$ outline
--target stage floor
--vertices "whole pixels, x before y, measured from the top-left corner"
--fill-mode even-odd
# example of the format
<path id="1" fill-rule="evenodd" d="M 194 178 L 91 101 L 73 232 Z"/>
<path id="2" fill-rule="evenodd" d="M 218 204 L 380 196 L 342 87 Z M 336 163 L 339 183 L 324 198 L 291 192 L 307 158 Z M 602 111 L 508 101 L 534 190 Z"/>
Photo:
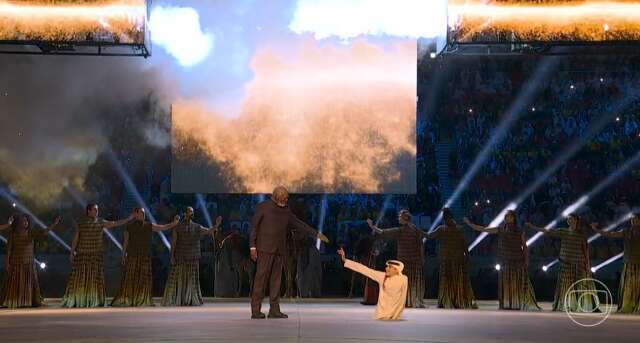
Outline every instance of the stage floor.
<path id="1" fill-rule="evenodd" d="M 497 311 L 497 302 L 481 302 L 480 310 L 439 310 L 431 300 L 429 309 L 407 309 L 401 322 L 382 322 L 372 320 L 373 306 L 362 306 L 356 300 L 282 301 L 282 310 L 289 314 L 289 319 L 271 320 L 251 320 L 248 299 L 230 300 L 207 299 L 205 306 L 185 308 L 167 308 L 161 307 L 135 308 L 61 309 L 52 300 L 47 308 L 23 310 L 0 310 L 0 342 L 8 342 L 234 342 L 401 342 L 546 342 L 637 342 L 640 338 L 640 316 L 619 315 L 613 314 L 601 325 L 589 328 L 580 326 L 572 322 L 565 313 L 539 312 Z M 550 303 L 542 306 L 548 310 Z"/>

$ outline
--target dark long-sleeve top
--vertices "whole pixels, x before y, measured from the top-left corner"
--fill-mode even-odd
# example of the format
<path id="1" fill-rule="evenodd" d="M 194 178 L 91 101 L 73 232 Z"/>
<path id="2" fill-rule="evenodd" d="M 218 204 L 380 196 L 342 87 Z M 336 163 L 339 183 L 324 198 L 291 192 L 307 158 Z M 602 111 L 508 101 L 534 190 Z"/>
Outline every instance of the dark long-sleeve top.
<path id="1" fill-rule="evenodd" d="M 273 200 L 269 199 L 259 203 L 256 207 L 256 211 L 252 220 L 250 238 L 250 247 L 255 248 L 260 252 L 275 254 L 286 254 L 286 249 L 287 233 L 292 230 L 296 230 L 297 233 L 308 236 L 317 236 L 317 231 L 312 228 L 296 217 L 291 211 L 289 207 L 279 207 Z"/>
<path id="2" fill-rule="evenodd" d="M 397 245 L 397 259 L 404 263 L 417 262 L 423 262 L 423 238 L 427 238 L 427 234 L 418 228 L 413 224 L 410 223 L 399 227 L 397 227 L 383 230 L 379 235 L 384 238 L 396 239 Z"/>

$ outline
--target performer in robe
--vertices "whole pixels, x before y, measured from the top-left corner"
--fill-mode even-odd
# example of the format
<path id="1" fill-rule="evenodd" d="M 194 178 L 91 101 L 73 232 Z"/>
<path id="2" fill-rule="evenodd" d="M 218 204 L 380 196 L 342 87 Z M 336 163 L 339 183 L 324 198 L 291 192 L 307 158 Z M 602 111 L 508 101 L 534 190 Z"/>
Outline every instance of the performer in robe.
<path id="1" fill-rule="evenodd" d="M 463 227 L 455 222 L 454 216 L 448 208 L 444 208 L 443 215 L 443 224 L 427 235 L 429 239 L 435 239 L 439 241 L 439 257 L 440 261 L 439 270 L 439 280 L 438 303 L 438 308 L 469 309 L 477 309 L 474 293 L 471 284 L 468 271 L 469 254 L 464 235 Z"/>
<path id="2" fill-rule="evenodd" d="M 536 301 L 535 293 L 528 274 L 529 257 L 526 243 L 524 230 L 518 227 L 517 218 L 515 211 L 509 211 L 505 214 L 503 224 L 497 227 L 484 227 L 473 223 L 468 219 L 464 217 L 464 222 L 473 229 L 482 232 L 498 235 L 498 261 L 501 267 L 499 273 L 498 292 L 499 308 L 507 310 L 541 310 Z"/>
<path id="3" fill-rule="evenodd" d="M 295 229 L 297 234 L 316 237 L 326 243 L 328 242 L 327 237 L 313 229 L 295 216 L 288 206 L 289 194 L 285 187 L 279 186 L 274 189 L 270 199 L 264 201 L 256 206 L 256 211 L 252 220 L 250 239 L 250 249 L 251 259 L 257 262 L 257 268 L 253 284 L 251 303 L 252 319 L 262 319 L 266 317 L 261 311 L 262 302 L 267 284 L 270 291 L 270 303 L 269 318 L 287 318 L 288 316 L 281 312 L 279 304 L 282 273 L 285 255 L 287 251 L 287 233 Z"/>
<path id="4" fill-rule="evenodd" d="M 171 269 L 165 287 L 162 303 L 163 306 L 201 306 L 203 302 L 200 286 L 199 271 L 199 264 L 201 253 L 200 241 L 202 236 L 209 235 L 214 235 L 218 231 L 222 221 L 220 216 L 217 217 L 213 228 L 207 228 L 197 223 L 193 222 L 194 211 L 192 207 L 187 207 L 185 211 L 183 220 L 173 228 L 171 246 Z"/>
<path id="5" fill-rule="evenodd" d="M 640 215 L 636 213 L 631 217 L 631 226 L 620 231 L 610 232 L 602 230 L 597 223 L 592 224 L 592 228 L 603 236 L 610 238 L 623 239 L 624 245 L 624 264 L 619 285 L 618 298 L 618 312 L 623 313 L 636 314 L 640 314 Z"/>
<path id="6" fill-rule="evenodd" d="M 145 212 L 144 208 L 138 207 L 134 209 L 135 220 L 126 225 L 124 235 L 122 265 L 122 277 L 119 291 L 112 301 L 110 306 L 124 307 L 153 306 L 152 285 L 151 251 L 152 235 L 153 232 L 162 231 L 173 228 L 178 224 L 180 217 L 175 215 L 173 223 L 162 225 L 153 224 L 145 220 Z"/>
<path id="7" fill-rule="evenodd" d="M 340 247 L 338 254 L 344 264 L 344 267 L 359 273 L 375 281 L 379 284 L 379 296 L 374 315 L 374 319 L 379 320 L 400 320 L 406 302 L 408 289 L 408 280 L 407 276 L 402 274 L 404 266 L 401 261 L 393 260 L 387 261 L 386 265 L 385 272 L 378 271 L 369 268 L 359 263 L 346 259 L 344 250 Z"/>
<path id="8" fill-rule="evenodd" d="M 105 288 L 103 254 L 103 230 L 119 227 L 134 219 L 134 213 L 122 220 L 116 221 L 108 221 L 98 217 L 99 209 L 98 204 L 93 203 L 86 206 L 86 215 L 77 222 L 75 229 L 75 233 L 71 248 L 70 259 L 72 266 L 71 274 L 68 281 L 62 303 L 62 307 L 101 307 L 105 305 Z"/>
<path id="9" fill-rule="evenodd" d="M 559 262 L 560 266 L 558 276 L 554 298 L 553 311 L 564 311 L 568 309 L 574 312 L 579 311 L 588 311 L 597 310 L 597 299 L 588 294 L 597 295 L 594 281 L 588 281 L 580 282 L 574 285 L 578 281 L 591 278 L 591 270 L 590 257 L 586 234 L 585 234 L 581 219 L 578 215 L 572 214 L 567 217 L 568 228 L 549 229 L 536 226 L 530 223 L 526 223 L 527 227 L 561 240 L 561 246 L 559 256 Z M 565 298 L 569 301 L 565 304 Z"/>
<path id="10" fill-rule="evenodd" d="M 7 247 L 7 276 L 0 291 L 0 307 L 12 308 L 31 307 L 38 307 L 43 305 L 43 299 L 41 295 L 40 290 L 36 266 L 34 260 L 34 240 L 41 239 L 51 230 L 61 222 L 60 217 L 56 217 L 51 225 L 44 229 L 33 229 L 30 216 L 22 214 L 9 221 L 10 229 L 8 234 Z M 0 230 L 5 229 L 0 225 Z"/>
<path id="11" fill-rule="evenodd" d="M 413 308 L 425 308 L 423 301 L 425 286 L 424 274 L 423 270 L 424 256 L 423 240 L 428 235 L 411 222 L 411 215 L 408 210 L 404 209 L 397 214 L 400 227 L 391 228 L 383 230 L 375 226 L 371 219 L 367 219 L 367 223 L 374 232 L 384 238 L 396 239 L 397 245 L 397 259 L 404 263 L 404 271 L 409 281 L 409 288 L 406 306 Z"/>

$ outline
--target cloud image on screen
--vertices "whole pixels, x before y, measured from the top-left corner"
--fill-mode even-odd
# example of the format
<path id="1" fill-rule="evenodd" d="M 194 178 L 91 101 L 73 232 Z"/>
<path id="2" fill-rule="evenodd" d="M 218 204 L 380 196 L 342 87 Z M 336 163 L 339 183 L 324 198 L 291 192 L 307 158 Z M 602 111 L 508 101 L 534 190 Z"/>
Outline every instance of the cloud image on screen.
<path id="1" fill-rule="evenodd" d="M 270 27 L 255 27 L 256 37 L 245 55 L 246 64 L 231 63 L 228 69 L 247 77 L 220 86 L 220 78 L 210 81 L 221 93 L 215 99 L 196 97 L 177 99 L 171 106 L 172 173 L 171 190 L 175 193 L 268 193 L 277 185 L 283 184 L 295 193 L 416 193 L 416 82 L 417 44 L 415 38 L 372 34 L 350 30 L 347 38 L 332 32 L 330 27 L 318 27 L 296 16 L 309 14 L 303 7 L 307 0 L 274 9 L 283 12 L 282 20 Z M 224 62 L 225 52 L 214 47 L 209 60 Z M 214 32 L 214 41 L 225 37 L 225 32 Z"/>

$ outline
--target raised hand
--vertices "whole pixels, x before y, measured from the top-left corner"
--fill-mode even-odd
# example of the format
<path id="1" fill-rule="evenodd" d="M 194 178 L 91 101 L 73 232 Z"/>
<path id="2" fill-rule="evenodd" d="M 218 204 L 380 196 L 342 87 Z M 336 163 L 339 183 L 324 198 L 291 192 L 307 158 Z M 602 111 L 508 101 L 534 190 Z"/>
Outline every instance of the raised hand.
<path id="1" fill-rule="evenodd" d="M 464 223 L 469 224 L 472 222 L 468 219 L 470 218 L 464 217 L 463 220 Z"/>
<path id="2" fill-rule="evenodd" d="M 177 224 L 180 220 L 180 215 L 175 215 L 173 219 L 173 223 Z"/>
<path id="3" fill-rule="evenodd" d="M 366 221 L 368 225 L 370 228 L 374 228 L 375 226 L 372 220 L 371 219 L 367 219 Z"/>
<path id="4" fill-rule="evenodd" d="M 71 264 L 74 264 L 75 260 L 75 254 L 72 252 L 69 257 L 69 260 Z"/>
<path id="5" fill-rule="evenodd" d="M 215 226 L 218 227 L 220 226 L 222 222 L 222 218 L 221 216 L 217 216 L 215 222 Z"/>
<path id="6" fill-rule="evenodd" d="M 326 244 L 330 242 L 329 241 L 328 237 L 323 234 L 324 233 L 319 232 L 317 236 L 318 240 L 319 239 Z"/>
<path id="7" fill-rule="evenodd" d="M 599 231 L 599 227 L 598 223 L 591 223 L 590 226 L 593 230 L 598 231 Z"/>
<path id="8" fill-rule="evenodd" d="M 61 215 L 60 217 L 59 215 L 55 217 L 53 222 L 51 226 L 54 227 L 58 225 L 62 222 L 62 220 Z"/>
<path id="9" fill-rule="evenodd" d="M 7 225 L 9 225 L 9 226 L 13 224 L 14 220 L 14 216 L 10 216 L 7 221 Z"/>
<path id="10" fill-rule="evenodd" d="M 257 249 L 251 249 L 250 252 L 250 257 L 253 262 L 256 262 L 257 260 Z"/>

